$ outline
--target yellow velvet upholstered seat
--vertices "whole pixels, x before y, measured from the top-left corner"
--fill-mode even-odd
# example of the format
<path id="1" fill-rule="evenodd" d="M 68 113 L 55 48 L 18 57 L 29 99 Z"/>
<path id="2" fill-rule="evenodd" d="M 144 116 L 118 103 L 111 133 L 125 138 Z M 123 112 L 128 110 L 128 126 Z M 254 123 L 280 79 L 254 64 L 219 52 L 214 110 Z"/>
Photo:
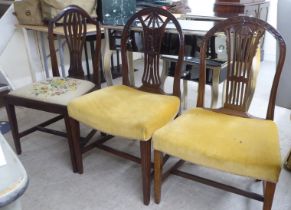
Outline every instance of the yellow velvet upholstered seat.
<path id="1" fill-rule="evenodd" d="M 150 139 L 154 131 L 173 119 L 177 114 L 179 110 L 179 106 L 180 102 L 178 97 L 150 93 L 142 91 L 123 85 L 118 85 L 101 89 L 80 97 L 71 101 L 68 106 L 68 111 L 70 116 L 75 119 L 98 130 L 118 136 L 146 141 Z"/>
<path id="2" fill-rule="evenodd" d="M 215 112 L 200 108 L 195 108 L 185 113 L 172 122 L 155 132 L 153 139 L 154 149 L 164 152 L 190 162 L 212 168 L 240 175 L 252 177 L 256 179 L 265 180 L 277 183 L 281 167 L 281 161 L 277 127 L 274 122 L 270 120 L 265 120 L 237 117 Z"/>

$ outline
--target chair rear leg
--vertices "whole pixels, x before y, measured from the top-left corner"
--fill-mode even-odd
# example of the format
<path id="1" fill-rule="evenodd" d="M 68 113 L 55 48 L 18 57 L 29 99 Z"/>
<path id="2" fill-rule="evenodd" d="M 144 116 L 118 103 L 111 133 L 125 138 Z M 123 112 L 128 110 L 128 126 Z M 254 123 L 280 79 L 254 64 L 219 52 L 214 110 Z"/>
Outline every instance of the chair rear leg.
<path id="1" fill-rule="evenodd" d="M 76 161 L 75 156 L 74 148 L 73 145 L 72 130 L 70 125 L 69 118 L 68 114 L 65 114 L 64 119 L 66 127 L 67 136 L 68 146 L 69 144 L 70 155 L 72 166 L 73 171 L 74 173 L 78 172 L 77 169 Z"/>
<path id="2" fill-rule="evenodd" d="M 10 125 L 13 138 L 16 151 L 16 152 L 18 155 L 21 154 L 22 150 L 21 149 L 21 145 L 20 141 L 18 125 L 16 116 L 15 107 L 14 105 L 10 104 L 6 104 L 6 109 Z"/>
<path id="3" fill-rule="evenodd" d="M 143 190 L 143 200 L 145 205 L 148 205 L 150 201 L 150 179 L 151 161 L 151 140 L 147 141 L 141 141 L 140 143 L 141 161 L 142 174 Z"/>
<path id="4" fill-rule="evenodd" d="M 160 203 L 161 195 L 161 185 L 162 179 L 161 181 L 162 175 L 162 157 L 163 157 L 161 152 L 157 150 L 155 150 L 154 153 L 154 191 L 155 203 L 159 204 Z"/>
<path id="5" fill-rule="evenodd" d="M 71 132 L 72 148 L 72 150 L 76 165 L 76 171 L 80 174 L 84 173 L 83 172 L 83 168 L 82 155 L 80 144 L 80 129 L 79 122 L 75 120 L 74 119 L 69 117 L 68 119 Z"/>
<path id="6" fill-rule="evenodd" d="M 275 192 L 276 184 L 274 183 L 268 182 L 264 182 L 265 187 L 264 188 L 264 197 L 263 210 L 271 210 L 273 201 L 274 194 Z"/>

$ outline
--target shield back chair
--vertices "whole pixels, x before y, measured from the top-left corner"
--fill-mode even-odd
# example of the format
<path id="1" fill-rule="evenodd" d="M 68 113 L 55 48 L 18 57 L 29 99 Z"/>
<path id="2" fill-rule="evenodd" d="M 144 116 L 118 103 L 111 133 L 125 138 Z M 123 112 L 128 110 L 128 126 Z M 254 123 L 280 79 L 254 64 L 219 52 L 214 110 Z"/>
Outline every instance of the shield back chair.
<path id="1" fill-rule="evenodd" d="M 221 105 L 217 103 L 220 94 L 219 91 L 219 86 L 221 82 L 223 85 L 226 78 L 226 63 L 224 59 L 217 59 L 217 54 L 211 52 L 216 50 L 213 49 L 215 44 L 216 38 L 215 38 L 209 41 L 213 44 L 209 44 L 209 51 L 211 56 L 206 60 L 206 69 L 210 72 L 205 72 L 208 76 L 206 80 L 206 84 L 210 85 L 211 91 L 211 108 L 217 108 Z M 190 75 L 197 73 L 195 70 L 196 68 L 199 69 L 200 63 L 200 57 L 186 56 L 185 54 L 184 61 L 184 65 L 182 66 L 181 73 L 183 75 L 183 87 L 182 91 L 181 100 L 182 108 L 186 111 L 187 107 L 188 81 L 192 81 L 199 82 L 199 76 Z M 253 95 L 255 91 L 256 77 L 259 71 L 261 57 L 260 52 L 261 52 L 260 47 L 258 47 L 256 55 L 254 58 L 252 69 L 253 78 L 252 81 L 253 86 L 250 94 L 248 107 L 249 107 Z M 161 58 L 163 60 L 162 87 L 168 75 L 168 71 L 171 63 L 175 63 L 177 60 L 177 56 L 169 55 L 162 55 Z M 189 70 L 185 70 L 188 65 L 192 68 Z M 224 95 L 222 92 L 222 104 L 224 99 Z M 217 38 L 222 39 L 219 35 Z"/>
<path id="2" fill-rule="evenodd" d="M 53 77 L 48 79 L 36 82 L 10 92 L 5 98 L 6 109 L 11 127 L 12 133 L 17 154 L 21 154 L 22 150 L 20 140 L 23 137 L 35 131 L 40 131 L 65 137 L 71 133 L 68 119 L 67 106 L 68 102 L 72 99 L 100 87 L 98 71 L 98 64 L 100 53 L 101 33 L 98 22 L 91 18 L 84 10 L 74 5 L 66 7 L 62 12 L 49 22 L 48 29 L 48 37 Z M 22 132 L 19 131 L 15 109 L 15 106 L 20 106 L 57 114 L 59 115 Z M 93 74 L 92 78 L 93 82 L 85 80 L 85 78 L 82 66 L 82 51 L 84 44 L 87 31 L 87 24 L 93 24 L 94 28 L 96 25 L 96 47 L 98 47 L 94 56 L 92 56 Z M 68 71 L 68 77 L 61 78 L 60 76 L 54 43 L 55 39 L 55 30 L 62 28 L 64 33 L 64 37 L 66 41 L 69 51 L 70 65 Z M 61 119 L 64 119 L 66 127 L 67 133 L 50 129 L 45 127 Z M 76 171 L 76 166 L 73 154 L 71 141 L 68 141 L 73 171 Z"/>
<path id="3" fill-rule="evenodd" d="M 180 25 L 174 16 L 167 11 L 157 8 L 148 8 L 140 11 L 132 16 L 128 21 L 123 30 L 121 42 L 122 68 L 122 85 L 119 85 L 103 88 L 78 98 L 70 102 L 68 106 L 68 110 L 70 117 L 70 123 L 72 128 L 75 156 L 79 173 L 83 173 L 82 153 L 88 150 L 80 146 L 79 137 L 79 121 L 97 130 L 112 136 L 118 136 L 140 141 L 140 158 L 104 145 L 104 141 L 94 144 L 98 148 L 110 152 L 141 164 L 142 171 L 143 193 L 143 200 L 145 205 L 149 204 L 150 198 L 150 173 L 152 164 L 151 161 L 151 137 L 154 131 L 173 119 L 178 114 L 180 107 L 180 68 L 182 63 L 184 48 L 183 34 Z M 159 62 L 161 44 L 168 23 L 175 27 L 179 38 L 180 47 L 179 52 L 179 59 L 176 67 L 172 93 L 166 94 L 160 87 L 161 81 L 160 77 Z M 127 57 L 128 47 L 130 43 L 130 33 L 135 29 L 141 31 L 143 38 L 144 62 L 144 68 L 141 83 L 136 83 L 137 85 L 130 84 Z"/>
<path id="4" fill-rule="evenodd" d="M 231 18 L 214 26 L 204 37 L 200 53 L 201 57 L 199 88 L 197 107 L 189 110 L 162 128 L 156 131 L 153 136 L 155 175 L 155 202 L 159 204 L 161 196 L 161 184 L 168 174 L 173 174 L 254 199 L 263 202 L 263 210 L 271 209 L 275 188 L 278 181 L 281 168 L 281 161 L 277 125 L 273 122 L 276 94 L 280 76 L 285 59 L 286 47 L 283 38 L 270 24 L 258 19 L 244 16 Z M 252 116 L 247 112 L 250 89 L 252 85 L 252 77 L 251 68 L 258 44 L 265 31 L 270 33 L 277 40 L 279 47 L 279 57 L 268 103 L 266 118 L 260 118 Z M 218 109 L 210 109 L 204 107 L 206 53 L 208 40 L 218 33 L 224 33 L 226 37 L 228 62 L 227 67 L 226 96 L 224 106 Z M 229 173 L 252 178 L 263 181 L 263 195 L 251 192 L 184 172 L 179 167 L 186 161 L 195 164 Z M 165 154 L 174 156 L 180 159 L 171 169 L 162 175 L 161 157 Z"/>

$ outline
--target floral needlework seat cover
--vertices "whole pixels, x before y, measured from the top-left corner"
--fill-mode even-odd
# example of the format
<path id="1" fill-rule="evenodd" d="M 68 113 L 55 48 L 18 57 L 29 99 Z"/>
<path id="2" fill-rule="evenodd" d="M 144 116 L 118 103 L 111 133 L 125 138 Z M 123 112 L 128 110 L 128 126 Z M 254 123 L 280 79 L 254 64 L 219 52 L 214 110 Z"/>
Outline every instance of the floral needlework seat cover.
<path id="1" fill-rule="evenodd" d="M 75 91 L 77 90 L 77 86 L 81 83 L 74 79 L 64 78 L 53 78 L 43 81 L 34 83 L 33 85 L 32 94 L 34 94 L 36 96 L 42 95 L 47 97 L 65 94 L 66 93 L 69 91 Z"/>
<path id="2" fill-rule="evenodd" d="M 48 79 L 32 83 L 16 90 L 10 92 L 9 94 L 15 96 L 29 99 L 39 101 L 50 103 L 63 105 L 67 105 L 69 101 L 88 92 L 95 86 L 93 82 L 78 79 L 70 78 L 53 77 L 53 78 Z"/>

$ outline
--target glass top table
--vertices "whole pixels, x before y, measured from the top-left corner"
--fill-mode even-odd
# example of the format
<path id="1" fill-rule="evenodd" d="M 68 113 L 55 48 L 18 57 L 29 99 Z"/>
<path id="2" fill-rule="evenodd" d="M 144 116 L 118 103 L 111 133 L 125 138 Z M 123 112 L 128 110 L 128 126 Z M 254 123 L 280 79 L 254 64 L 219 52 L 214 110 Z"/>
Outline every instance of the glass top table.
<path id="1" fill-rule="evenodd" d="M 18 199 L 25 191 L 28 185 L 28 177 L 26 172 L 23 166 L 18 158 L 5 139 L 1 133 L 0 134 L 0 191 L 0 209 L 4 209 L 6 210 L 10 209 L 19 210 L 21 209 L 20 201 Z"/>
<path id="2" fill-rule="evenodd" d="M 183 15 L 177 20 L 180 24 L 183 31 L 184 35 L 204 36 L 208 30 L 210 30 L 215 24 L 218 21 L 224 20 L 226 18 L 222 18 L 211 16 Z M 109 31 L 112 30 L 122 31 L 124 27 L 123 25 L 101 25 L 104 30 L 105 38 L 105 43 L 103 49 L 103 70 L 106 81 L 108 86 L 113 85 L 113 82 L 111 72 L 110 59 L 113 52 L 110 48 L 110 44 Z M 129 59 L 129 71 L 130 83 L 134 85 L 134 80 L 132 62 L 132 53 L 128 55 Z M 165 31 L 167 33 L 177 33 L 172 24 L 169 22 Z M 130 29 L 137 32 L 142 31 L 142 28 L 138 22 Z"/>

